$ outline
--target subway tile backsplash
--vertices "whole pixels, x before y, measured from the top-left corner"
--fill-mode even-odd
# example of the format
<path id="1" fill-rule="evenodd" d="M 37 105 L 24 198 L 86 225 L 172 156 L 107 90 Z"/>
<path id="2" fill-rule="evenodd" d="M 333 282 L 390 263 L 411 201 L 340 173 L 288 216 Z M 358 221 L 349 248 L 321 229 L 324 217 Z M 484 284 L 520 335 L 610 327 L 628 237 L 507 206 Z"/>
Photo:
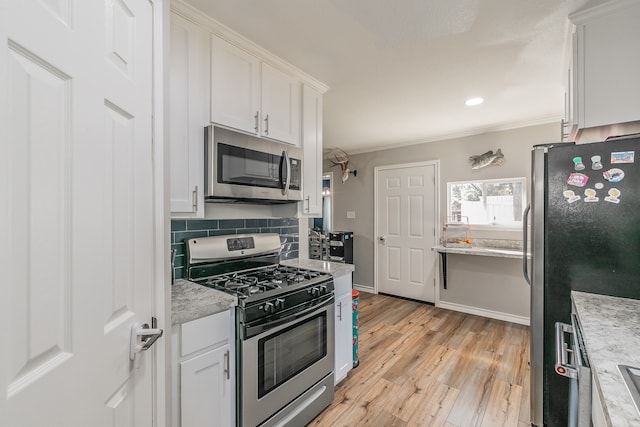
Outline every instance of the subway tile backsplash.
<path id="1" fill-rule="evenodd" d="M 185 240 L 202 237 L 251 233 L 279 233 L 282 247 L 280 260 L 298 258 L 299 238 L 298 218 L 270 218 L 268 219 L 231 219 L 227 220 L 207 219 L 175 219 L 171 221 L 171 248 L 176 250 L 175 266 L 174 270 L 175 278 L 181 278 L 185 277 L 186 257 L 186 247 Z"/>

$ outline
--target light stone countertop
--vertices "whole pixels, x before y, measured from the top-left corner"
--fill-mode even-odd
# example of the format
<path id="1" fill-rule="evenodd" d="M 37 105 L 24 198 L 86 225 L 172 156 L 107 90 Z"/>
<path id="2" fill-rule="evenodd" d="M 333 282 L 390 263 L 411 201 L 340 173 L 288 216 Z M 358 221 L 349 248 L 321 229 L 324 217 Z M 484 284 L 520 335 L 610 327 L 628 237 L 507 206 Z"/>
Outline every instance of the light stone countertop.
<path id="1" fill-rule="evenodd" d="M 236 306 L 238 302 L 237 297 L 229 294 L 194 283 L 184 279 L 177 279 L 172 286 L 172 324 L 180 324 L 184 323 L 224 311 Z"/>
<path id="2" fill-rule="evenodd" d="M 518 259 L 522 260 L 523 254 L 523 250 L 482 247 L 446 247 L 441 245 L 432 248 L 432 250 L 443 253 L 459 254 L 466 255 L 473 255 L 495 257 Z"/>
<path id="3" fill-rule="evenodd" d="M 640 300 L 615 297 L 572 291 L 572 297 L 583 334 L 587 354 L 591 367 L 593 381 L 598 383 L 606 419 L 611 427 L 640 426 L 640 415 L 636 409 L 630 394 L 616 365 L 623 364 L 640 368 Z"/>
<path id="4" fill-rule="evenodd" d="M 328 273 L 334 276 L 342 276 L 355 271 L 355 265 L 338 262 L 320 260 L 314 259 L 299 259 L 293 259 L 282 261 L 279 264 L 295 267 L 297 267 Z"/>

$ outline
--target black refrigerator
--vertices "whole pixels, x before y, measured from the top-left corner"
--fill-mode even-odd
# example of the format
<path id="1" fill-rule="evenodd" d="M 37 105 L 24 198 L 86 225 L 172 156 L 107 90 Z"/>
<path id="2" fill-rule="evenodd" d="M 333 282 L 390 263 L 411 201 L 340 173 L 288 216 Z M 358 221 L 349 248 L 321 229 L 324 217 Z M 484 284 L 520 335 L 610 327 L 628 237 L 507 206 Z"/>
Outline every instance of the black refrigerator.
<path id="1" fill-rule="evenodd" d="M 531 287 L 531 424 L 537 426 L 559 427 L 568 425 L 569 379 L 555 373 L 555 322 L 570 323 L 571 302 L 570 297 L 571 290 L 640 299 L 640 136 L 586 144 L 554 144 L 535 146 L 532 151 L 532 180 L 531 203 L 525 212 L 524 233 L 526 243 L 530 224 L 530 260 L 525 259 L 523 264 L 525 276 Z"/>

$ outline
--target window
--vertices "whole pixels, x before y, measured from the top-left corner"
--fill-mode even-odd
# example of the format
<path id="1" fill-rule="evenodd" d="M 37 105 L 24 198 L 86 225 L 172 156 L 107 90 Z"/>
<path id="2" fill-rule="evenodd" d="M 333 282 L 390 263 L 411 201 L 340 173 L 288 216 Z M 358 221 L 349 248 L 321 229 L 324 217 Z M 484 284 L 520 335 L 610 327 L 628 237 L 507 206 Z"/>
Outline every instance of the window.
<path id="1" fill-rule="evenodd" d="M 523 213 L 526 199 L 525 178 L 509 178 L 507 179 L 456 182 L 447 183 L 448 191 L 448 215 L 458 221 L 463 217 L 467 217 L 470 225 L 488 225 L 509 228 L 522 226 Z"/>

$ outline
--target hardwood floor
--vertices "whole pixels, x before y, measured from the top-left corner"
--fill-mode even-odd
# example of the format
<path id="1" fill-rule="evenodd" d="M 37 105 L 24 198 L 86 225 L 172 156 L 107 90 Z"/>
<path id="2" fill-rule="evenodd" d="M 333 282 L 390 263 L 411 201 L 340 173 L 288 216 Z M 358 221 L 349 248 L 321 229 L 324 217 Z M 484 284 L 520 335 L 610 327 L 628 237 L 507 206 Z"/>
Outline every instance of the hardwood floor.
<path id="1" fill-rule="evenodd" d="M 529 327 L 436 308 L 430 305 L 386 296 L 360 293 L 359 365 L 337 387 L 333 404 L 311 422 L 309 426 L 453 426 L 520 427 L 529 426 Z"/>

